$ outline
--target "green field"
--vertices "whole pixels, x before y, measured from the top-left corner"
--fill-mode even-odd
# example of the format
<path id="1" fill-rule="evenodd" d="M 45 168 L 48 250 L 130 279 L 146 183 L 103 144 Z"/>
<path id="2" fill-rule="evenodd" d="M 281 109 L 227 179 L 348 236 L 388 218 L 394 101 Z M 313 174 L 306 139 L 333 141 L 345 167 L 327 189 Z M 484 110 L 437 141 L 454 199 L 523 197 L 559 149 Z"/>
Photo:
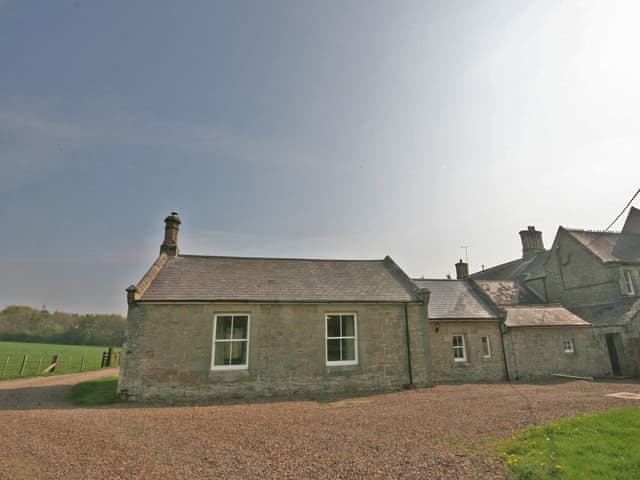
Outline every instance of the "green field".
<path id="1" fill-rule="evenodd" d="M 107 347 L 74 345 L 41 344 L 35 343 L 11 342 L 0 342 L 0 380 L 30 377 L 40 375 L 51 375 L 43 372 L 50 364 L 54 355 L 58 355 L 58 363 L 54 374 L 75 373 L 83 371 L 100 369 L 103 352 L 107 351 Z M 27 358 L 23 374 L 19 374 L 26 354 Z"/>
<path id="2" fill-rule="evenodd" d="M 544 426 L 537 426 L 524 431 L 516 440 L 507 443 L 504 448 L 503 457 L 514 478 L 521 480 L 567 479 L 596 480 L 606 479 L 625 480 L 636 480 L 640 478 L 640 408 L 634 407 L 597 414 L 577 416 Z"/>

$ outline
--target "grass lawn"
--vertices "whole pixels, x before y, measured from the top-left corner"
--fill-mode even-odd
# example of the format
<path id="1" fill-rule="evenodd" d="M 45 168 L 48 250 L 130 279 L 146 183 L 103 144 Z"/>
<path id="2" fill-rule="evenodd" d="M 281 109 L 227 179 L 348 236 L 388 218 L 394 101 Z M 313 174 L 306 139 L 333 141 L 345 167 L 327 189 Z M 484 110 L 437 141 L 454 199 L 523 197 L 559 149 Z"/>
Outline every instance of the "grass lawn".
<path id="1" fill-rule="evenodd" d="M 25 354 L 27 355 L 27 362 L 22 377 L 41 375 L 43 370 L 50 365 L 53 355 L 59 355 L 59 361 L 55 374 L 70 373 L 82 371 L 99 369 L 103 353 L 108 347 L 93 346 L 71 345 L 48 344 L 17 342 L 0 342 L 0 380 L 21 378 L 19 374 Z"/>
<path id="2" fill-rule="evenodd" d="M 516 440 L 508 442 L 502 450 L 507 465 L 516 479 L 578 479 L 582 480 L 597 479 L 635 480 L 640 479 L 640 406 L 590 415 L 580 415 L 545 426 L 535 427 L 524 431 Z"/>
<path id="3" fill-rule="evenodd" d="M 71 401 L 74 405 L 81 406 L 92 406 L 110 404 L 116 402 L 117 387 L 118 377 L 106 377 L 98 379 L 79 383 L 73 386 L 71 390 Z"/>

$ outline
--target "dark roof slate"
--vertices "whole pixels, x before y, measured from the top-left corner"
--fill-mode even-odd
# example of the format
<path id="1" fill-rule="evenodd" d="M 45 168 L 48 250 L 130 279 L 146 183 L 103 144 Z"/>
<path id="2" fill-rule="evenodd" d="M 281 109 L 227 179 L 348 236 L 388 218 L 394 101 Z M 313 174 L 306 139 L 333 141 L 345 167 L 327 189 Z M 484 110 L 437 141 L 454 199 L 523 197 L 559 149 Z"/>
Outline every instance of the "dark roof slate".
<path id="1" fill-rule="evenodd" d="M 635 233 L 602 232 L 572 229 L 565 229 L 569 234 L 603 262 L 640 263 L 640 235 Z"/>
<path id="2" fill-rule="evenodd" d="M 139 301 L 230 301 L 359 302 L 363 301 L 404 302 L 417 300 L 415 288 L 388 256 L 385 260 L 332 260 L 257 258 L 182 255 L 168 258 L 139 297 Z"/>
<path id="3" fill-rule="evenodd" d="M 570 307 L 571 311 L 593 324 L 597 326 L 608 325 L 622 325 L 629 322 L 640 313 L 640 299 L 635 298 L 625 298 L 615 303 L 607 304 L 574 307 Z"/>
<path id="4" fill-rule="evenodd" d="M 497 314 L 481 297 L 473 288 L 468 281 L 460 280 L 436 280 L 414 279 L 413 282 L 420 288 L 427 288 L 430 292 L 429 303 L 428 307 L 430 319 L 494 319 L 499 318 Z"/>
<path id="5" fill-rule="evenodd" d="M 544 265 L 549 255 L 549 250 L 537 254 L 526 260 L 521 258 L 495 266 L 485 270 L 473 273 L 471 277 L 477 280 L 517 280 L 534 278 L 544 276 Z"/>

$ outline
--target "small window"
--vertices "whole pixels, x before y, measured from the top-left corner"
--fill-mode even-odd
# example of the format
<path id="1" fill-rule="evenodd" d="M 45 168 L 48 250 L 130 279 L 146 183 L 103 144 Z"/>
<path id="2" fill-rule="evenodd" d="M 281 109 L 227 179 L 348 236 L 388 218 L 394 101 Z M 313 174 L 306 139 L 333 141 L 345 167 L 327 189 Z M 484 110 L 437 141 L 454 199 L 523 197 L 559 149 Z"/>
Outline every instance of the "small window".
<path id="1" fill-rule="evenodd" d="M 571 339 L 564 339 L 563 342 L 563 351 L 566 353 L 574 353 L 574 347 L 573 340 Z"/>
<path id="2" fill-rule="evenodd" d="M 491 358 L 492 354 L 491 349 L 490 338 L 487 336 L 483 336 L 482 339 L 483 358 Z"/>
<path id="3" fill-rule="evenodd" d="M 459 362 L 466 362 L 466 353 L 464 339 L 463 335 L 453 335 L 452 339 L 452 343 L 453 351 L 454 361 Z"/>
<path id="4" fill-rule="evenodd" d="M 635 295 L 635 291 L 632 278 L 632 272 L 628 270 L 624 270 L 624 278 L 626 290 L 626 294 L 632 296 L 630 295 Z"/>
<path id="5" fill-rule="evenodd" d="M 214 333 L 212 369 L 216 370 L 237 369 L 248 369 L 248 361 L 249 327 L 250 318 L 248 314 L 236 315 L 226 314 L 224 315 L 216 315 L 214 322 Z"/>
<path id="6" fill-rule="evenodd" d="M 356 316 L 353 312 L 348 314 L 327 314 L 325 319 L 326 321 L 326 365 L 353 365 L 358 363 L 357 346 L 357 327 Z"/>

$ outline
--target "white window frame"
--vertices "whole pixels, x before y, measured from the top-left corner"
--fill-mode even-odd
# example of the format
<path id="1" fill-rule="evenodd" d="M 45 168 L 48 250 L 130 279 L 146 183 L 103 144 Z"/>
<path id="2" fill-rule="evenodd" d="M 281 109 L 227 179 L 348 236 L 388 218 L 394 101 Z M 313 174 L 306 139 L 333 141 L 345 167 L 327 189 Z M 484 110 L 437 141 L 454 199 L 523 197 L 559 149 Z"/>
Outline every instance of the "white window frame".
<path id="1" fill-rule="evenodd" d="M 358 325 L 356 312 L 329 312 L 325 314 L 324 324 L 325 322 L 325 358 L 326 366 L 337 366 L 356 365 L 359 363 L 358 348 Z M 354 339 L 354 360 L 349 360 L 329 361 L 328 356 L 328 340 L 341 340 L 343 339 Z M 329 316 L 339 316 L 353 316 L 354 322 L 354 336 L 350 336 L 328 337 L 328 322 Z"/>
<path id="2" fill-rule="evenodd" d="M 467 360 L 465 339 L 463 334 L 453 334 L 452 336 L 451 345 L 453 349 L 453 358 L 455 362 L 466 362 Z M 461 339 L 461 345 L 455 346 L 455 338 L 458 337 Z M 462 350 L 462 357 L 456 357 L 456 351 Z"/>
<path id="3" fill-rule="evenodd" d="M 564 353 L 575 353 L 575 351 L 573 339 L 563 339 L 563 349 Z"/>
<path id="4" fill-rule="evenodd" d="M 247 370 L 249 365 L 250 341 L 250 333 L 251 317 L 249 313 L 233 312 L 227 313 L 219 313 L 214 315 L 213 326 L 212 352 L 211 365 L 211 370 Z M 217 342 L 222 343 L 232 342 L 233 341 L 246 341 L 246 361 L 244 364 L 230 365 L 215 365 L 215 356 L 216 344 Z M 218 317 L 227 317 L 225 316 L 238 317 L 247 317 L 247 339 L 233 339 L 233 332 L 231 339 L 216 339 L 216 336 Z"/>
<path id="5" fill-rule="evenodd" d="M 632 272 L 629 270 L 623 270 L 624 284 L 625 282 L 626 290 L 626 294 L 630 296 L 636 295 L 635 294 L 635 290 L 633 282 Z"/>
<path id="6" fill-rule="evenodd" d="M 483 353 L 483 358 L 491 358 L 492 356 L 492 352 L 490 338 L 489 336 L 482 336 L 481 338 Z M 486 351 L 485 348 L 485 343 L 486 345 Z"/>

